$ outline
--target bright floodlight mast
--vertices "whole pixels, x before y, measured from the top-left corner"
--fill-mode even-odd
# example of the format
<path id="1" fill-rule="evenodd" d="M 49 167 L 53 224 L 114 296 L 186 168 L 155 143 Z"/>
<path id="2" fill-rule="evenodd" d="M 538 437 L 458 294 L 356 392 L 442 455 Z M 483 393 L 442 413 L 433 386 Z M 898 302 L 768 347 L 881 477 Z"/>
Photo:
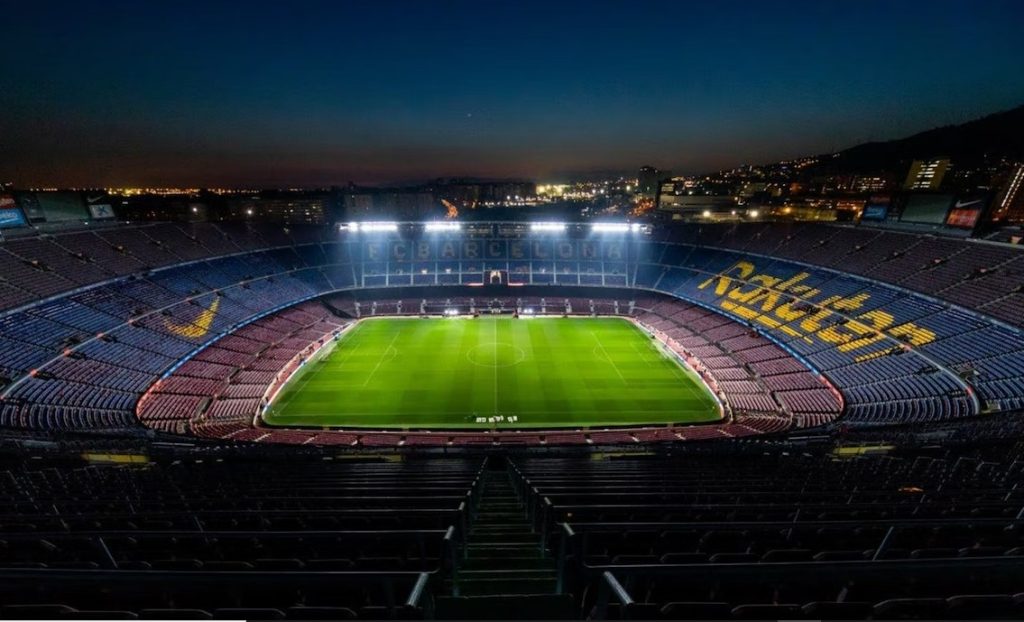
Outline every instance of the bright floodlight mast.
<path id="1" fill-rule="evenodd" d="M 461 230 L 461 224 L 457 222 L 426 222 L 423 229 L 428 232 L 455 232 Z"/>
<path id="2" fill-rule="evenodd" d="M 369 221 L 371 222 L 353 223 L 355 226 L 355 230 L 363 232 L 394 232 L 398 231 L 398 222 L 378 221 Z"/>
<path id="3" fill-rule="evenodd" d="M 591 231 L 597 233 L 625 233 L 629 232 L 636 233 L 642 231 L 642 225 L 638 223 L 617 223 L 601 222 L 591 224 Z"/>
<path id="4" fill-rule="evenodd" d="M 530 230 L 533 232 L 564 232 L 566 229 L 566 223 L 556 222 L 535 222 L 530 224 Z"/>

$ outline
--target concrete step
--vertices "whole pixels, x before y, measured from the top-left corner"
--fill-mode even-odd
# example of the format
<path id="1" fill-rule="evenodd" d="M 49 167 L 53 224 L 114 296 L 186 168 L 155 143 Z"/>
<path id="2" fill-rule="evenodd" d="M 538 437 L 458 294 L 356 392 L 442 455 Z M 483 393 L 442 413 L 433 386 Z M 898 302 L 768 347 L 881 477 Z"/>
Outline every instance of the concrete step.
<path id="1" fill-rule="evenodd" d="M 521 579 L 504 577 L 498 578 L 466 579 L 460 579 L 459 584 L 460 594 L 464 596 L 474 596 L 544 594 L 553 594 L 556 582 L 554 578 L 525 578 Z"/>
<path id="2" fill-rule="evenodd" d="M 506 541 L 484 541 L 470 540 L 466 548 L 471 551 L 475 550 L 479 551 L 513 549 L 526 550 L 530 551 L 535 550 L 540 550 L 540 543 L 536 540 L 528 542 Z"/>
<path id="3" fill-rule="evenodd" d="M 500 501 L 502 502 L 488 500 L 479 504 L 479 509 L 491 511 L 501 511 L 522 512 L 522 505 L 517 501 Z"/>
<path id="4" fill-rule="evenodd" d="M 467 546 L 467 558 L 512 558 L 531 557 L 542 558 L 543 556 L 539 547 L 503 546 L 499 544 L 481 545 L 471 544 Z"/>
<path id="5" fill-rule="evenodd" d="M 539 537 L 532 534 L 494 533 L 495 534 L 478 533 L 472 535 L 468 538 L 468 542 L 473 545 L 481 545 L 498 544 L 508 546 L 536 547 L 540 544 Z"/>
<path id="6" fill-rule="evenodd" d="M 476 518 L 473 524 L 478 523 L 499 522 L 523 524 L 525 521 L 525 516 L 523 512 L 519 511 L 489 511 L 485 509 L 479 509 L 476 514 Z"/>
<path id="7" fill-rule="evenodd" d="M 459 561 L 460 569 L 473 570 L 532 569 L 554 569 L 556 564 L 553 559 L 537 556 L 524 555 L 522 556 L 487 557 L 470 557 Z"/>
<path id="8" fill-rule="evenodd" d="M 500 570 L 487 569 L 459 570 L 459 580 L 506 579 L 512 580 L 529 579 L 555 579 L 555 570 L 548 568 L 508 568 Z"/>
<path id="9" fill-rule="evenodd" d="M 550 594 L 535 594 L 518 596 L 491 596 L 439 597 L 436 602 L 435 617 L 442 620 L 487 620 L 518 619 L 523 620 L 574 619 L 579 617 L 571 596 L 567 595 L 558 596 Z"/>
<path id="10" fill-rule="evenodd" d="M 555 562 L 540 548 L 540 541 L 526 517 L 524 506 L 516 495 L 504 472 L 490 471 L 485 477 L 479 500 L 467 536 L 466 558 L 459 561 L 458 585 L 461 596 L 483 596 L 490 597 L 506 595 L 552 594 L 555 584 Z M 529 615 L 514 615 L 507 612 L 487 611 L 483 618 L 532 617 Z M 466 605 L 466 601 L 458 601 L 472 610 L 475 605 Z M 546 611 L 541 617 L 549 618 L 553 615 Z M 451 613 L 451 619 L 458 619 L 456 613 Z M 466 617 L 481 618 L 477 613 Z M 531 601 L 517 601 L 528 606 Z M 446 615 L 438 612 L 438 617 L 443 619 Z M 453 587 L 450 581 L 445 586 Z"/>
<path id="11" fill-rule="evenodd" d="M 480 525 L 474 526 L 469 529 L 469 538 L 471 539 L 476 536 L 487 536 L 501 534 L 505 534 L 518 536 L 527 535 L 538 537 L 528 526 L 518 525 L 513 524 L 499 525 Z"/>

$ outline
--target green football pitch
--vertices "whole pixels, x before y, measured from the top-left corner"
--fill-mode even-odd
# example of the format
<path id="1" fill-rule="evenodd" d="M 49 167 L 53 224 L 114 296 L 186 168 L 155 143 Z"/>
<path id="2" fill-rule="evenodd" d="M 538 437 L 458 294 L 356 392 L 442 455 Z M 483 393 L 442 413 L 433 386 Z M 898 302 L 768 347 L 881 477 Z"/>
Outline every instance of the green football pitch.
<path id="1" fill-rule="evenodd" d="M 708 422 L 721 417 L 717 403 L 697 375 L 660 350 L 660 345 L 632 323 L 620 318 L 536 318 L 482 317 L 478 318 L 380 318 L 360 321 L 300 369 L 273 401 L 263 417 L 267 425 L 313 427 L 493 429 L 567 427 Z"/>

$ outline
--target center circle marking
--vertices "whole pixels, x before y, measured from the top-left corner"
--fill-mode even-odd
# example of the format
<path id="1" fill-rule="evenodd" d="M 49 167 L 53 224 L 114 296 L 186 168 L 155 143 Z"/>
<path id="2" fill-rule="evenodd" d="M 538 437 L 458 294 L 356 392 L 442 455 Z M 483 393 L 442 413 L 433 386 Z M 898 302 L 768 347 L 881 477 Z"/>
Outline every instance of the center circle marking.
<path id="1" fill-rule="evenodd" d="M 523 349 L 505 342 L 479 344 L 467 351 L 467 357 L 470 362 L 478 366 L 503 368 L 515 366 L 526 359 L 526 354 Z"/>

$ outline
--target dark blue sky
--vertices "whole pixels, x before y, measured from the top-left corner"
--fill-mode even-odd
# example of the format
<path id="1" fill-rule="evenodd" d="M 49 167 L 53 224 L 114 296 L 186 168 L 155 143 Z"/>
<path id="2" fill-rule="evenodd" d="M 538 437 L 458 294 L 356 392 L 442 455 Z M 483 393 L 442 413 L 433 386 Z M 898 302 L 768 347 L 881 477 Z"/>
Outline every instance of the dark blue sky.
<path id="1" fill-rule="evenodd" d="M 938 125 L 959 122 L 1024 103 L 1024 3 L 1019 0 L 927 1 L 619 2 L 459 2 L 431 1 L 303 2 L 53 2 L 0 0 L 3 51 L 0 56 L 0 181 L 33 184 L 267 185 L 405 181 L 442 176 L 524 176 L 548 181 L 590 171 L 630 171 L 645 163 L 689 173 L 829 151 L 872 139 L 895 138 Z"/>

